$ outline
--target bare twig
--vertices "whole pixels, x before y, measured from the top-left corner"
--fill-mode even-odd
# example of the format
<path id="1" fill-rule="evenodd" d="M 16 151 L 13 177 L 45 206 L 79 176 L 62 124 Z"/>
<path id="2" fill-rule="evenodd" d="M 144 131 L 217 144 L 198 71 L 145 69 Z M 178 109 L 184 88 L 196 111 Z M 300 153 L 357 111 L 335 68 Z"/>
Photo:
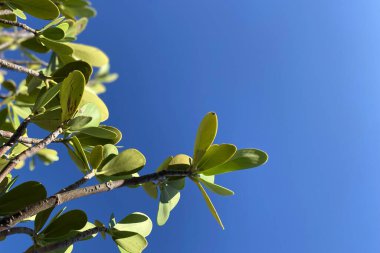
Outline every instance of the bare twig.
<path id="1" fill-rule="evenodd" d="M 30 69 L 20 65 L 15 64 L 11 62 L 7 61 L 3 59 L 0 59 L 0 67 L 1 67 L 17 71 L 21 72 L 34 76 L 43 80 L 47 80 L 49 78 L 42 73 L 43 72 L 38 72 L 34 70 Z"/>
<path id="2" fill-rule="evenodd" d="M 105 227 L 94 227 L 96 228 L 89 229 L 85 231 L 81 232 L 80 232 L 76 235 L 66 240 L 59 242 L 53 243 L 43 247 L 35 249 L 34 253 L 41 253 L 50 252 L 57 249 L 69 247 L 71 245 L 76 242 L 84 239 L 97 233 L 102 232 L 107 232 L 108 229 Z"/>
<path id="3" fill-rule="evenodd" d="M 60 191 L 56 193 L 59 194 L 76 189 L 78 188 L 84 184 L 88 181 L 95 176 L 95 170 L 92 170 L 92 171 L 77 181 L 70 185 L 60 190 Z"/>
<path id="4" fill-rule="evenodd" d="M 11 59 L 7 59 L 7 61 L 18 65 L 28 65 L 37 64 L 41 65 L 46 66 L 49 64 L 43 61 L 39 61 L 25 60 L 19 60 Z"/>
<path id="5" fill-rule="evenodd" d="M 19 137 L 18 141 L 25 144 L 37 144 L 43 140 L 44 139 L 35 138 L 31 138 L 22 136 L 20 137 Z M 7 138 L 11 138 L 14 133 L 12 132 L 7 131 L 3 130 L 0 130 L 0 137 Z M 51 142 L 55 143 L 59 143 L 64 142 L 67 140 L 63 138 L 57 138 Z"/>
<path id="6" fill-rule="evenodd" d="M 0 232 L 0 237 L 7 237 L 8 235 L 19 234 L 26 234 L 32 237 L 36 237 L 34 236 L 36 235 L 34 230 L 27 227 L 14 227 L 12 228 L 11 228 L 4 230 Z"/>
<path id="7" fill-rule="evenodd" d="M 81 188 L 56 194 L 38 202 L 27 207 L 13 214 L 0 219 L 0 229 L 6 229 L 15 225 L 23 220 L 49 208 L 59 205 L 72 200 L 91 195 L 104 192 L 110 191 L 115 189 L 124 187 L 129 186 L 136 186 L 145 183 L 149 182 L 162 180 L 166 178 L 173 177 L 188 177 L 192 176 L 192 172 L 188 171 L 162 170 L 162 171 L 145 175 L 138 177 L 134 177 L 127 179 L 123 180 L 111 181 L 104 183 Z"/>
<path id="8" fill-rule="evenodd" d="M 5 177 L 14 169 L 16 165 L 28 158 L 32 156 L 40 150 L 44 148 L 54 140 L 56 139 L 58 135 L 62 133 L 63 130 L 61 126 L 51 133 L 40 142 L 22 152 L 13 158 L 4 168 L 0 173 L 0 182 L 2 182 Z"/>
<path id="9" fill-rule="evenodd" d="M 33 34 L 37 35 L 38 31 L 34 29 L 26 25 L 26 24 L 15 21 L 14 21 L 3 19 L 0 18 L 0 23 L 8 25 L 13 26 L 19 27 L 25 30 L 26 31 L 33 33 Z"/>
<path id="10" fill-rule="evenodd" d="M 30 116 L 26 118 L 25 118 L 21 124 L 19 126 L 14 133 L 5 144 L 0 147 L 0 157 L 4 155 L 7 151 L 15 145 L 18 140 L 24 133 L 31 119 Z"/>
<path id="11" fill-rule="evenodd" d="M 0 10 L 0 16 L 9 15 L 13 13 L 11 10 L 6 9 L 4 10 Z"/>

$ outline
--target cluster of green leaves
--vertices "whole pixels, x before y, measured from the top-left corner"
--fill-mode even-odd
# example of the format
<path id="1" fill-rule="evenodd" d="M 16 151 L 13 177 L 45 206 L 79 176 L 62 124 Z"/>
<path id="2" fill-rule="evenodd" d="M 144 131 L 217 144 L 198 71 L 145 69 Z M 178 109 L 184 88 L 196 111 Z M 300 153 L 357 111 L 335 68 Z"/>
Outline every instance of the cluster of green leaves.
<path id="1" fill-rule="evenodd" d="M 67 149 L 69 155 L 84 176 L 93 172 L 99 182 L 131 179 L 139 176 L 138 172 L 146 165 L 146 159 L 141 152 L 133 148 L 122 150 L 117 146 L 123 135 L 116 127 L 104 125 L 109 116 L 108 108 L 98 94 L 105 92 L 105 84 L 117 80 L 117 74 L 110 73 L 108 57 L 100 49 L 75 42 L 78 36 L 86 27 L 89 17 L 95 16 L 95 11 L 87 0 L 5 0 L 0 6 L 0 10 L 11 10 L 12 13 L 0 17 L 12 21 L 24 20 L 30 15 L 40 19 L 51 21 L 33 34 L 19 38 L 6 35 L 0 37 L 0 45 L 12 41 L 8 49 L 17 49 L 31 62 L 27 67 L 39 71 L 44 78 L 30 75 L 18 84 L 0 74 L 1 84 L 8 92 L 1 104 L 5 107 L 0 110 L 0 129 L 14 132 L 20 125 L 22 119 L 31 118 L 31 123 L 50 132 L 63 127 L 63 138 L 62 143 Z M 196 184 L 212 214 L 223 228 L 221 220 L 205 188 L 217 194 L 224 196 L 234 195 L 234 192 L 215 183 L 215 176 L 259 166 L 267 161 L 266 153 L 257 149 L 238 149 L 234 144 L 214 144 L 218 126 L 217 114 L 210 112 L 204 118 L 199 127 L 192 156 L 181 154 L 169 157 L 157 168 L 156 172 L 167 171 L 186 172 L 190 181 Z M 105 228 L 101 233 L 103 237 L 107 235 L 112 237 L 121 252 L 141 252 L 147 245 L 146 238 L 152 230 L 152 221 L 143 213 L 133 213 L 117 222 L 112 215 L 107 227 L 100 221 L 88 222 L 86 213 L 81 210 L 59 211 L 48 221 L 54 208 L 49 208 L 26 220 L 34 222 L 35 244 L 26 252 L 32 252 L 35 248 L 41 247 L 68 239 L 94 227 Z M 43 185 L 34 181 L 25 182 L 15 187 L 16 178 L 9 174 L 0 184 L 0 217 L 10 215 L 47 197 L 47 192 Z M 181 192 L 185 186 L 185 175 L 175 177 L 164 177 L 135 186 L 142 186 L 149 196 L 159 200 L 157 219 L 158 226 L 166 223 L 171 212 L 179 202 Z M 45 148 L 38 151 L 29 164 L 31 169 L 36 168 L 36 158 L 48 165 L 58 160 L 58 152 L 52 149 Z M 0 169 L 4 168 L 9 161 L 31 146 L 18 141 L 7 154 L 0 158 Z M 70 246 L 55 252 L 71 252 L 74 246 Z M 48 65 L 43 65 L 43 59 L 50 53 Z M 1 26 L 0 31 L 10 28 L 6 25 Z M 20 162 L 16 168 L 22 168 L 24 163 Z M 1 137 L 0 142 L 4 143 L 8 140 Z M 97 235 L 93 235 L 84 239 L 89 239 Z M 24 137 L 29 136 L 26 130 Z"/>
<path id="2" fill-rule="evenodd" d="M 266 153 L 257 149 L 237 149 L 235 145 L 231 144 L 213 144 L 217 133 L 218 125 L 218 121 L 216 113 L 210 111 L 203 119 L 199 127 L 195 142 L 193 157 L 184 154 L 168 157 L 156 171 L 167 170 L 181 170 L 194 172 L 190 178 L 198 187 L 210 211 L 222 228 L 224 227 L 220 218 L 216 210 L 203 186 L 213 192 L 222 196 L 229 196 L 234 194 L 234 192 L 226 188 L 215 183 L 215 176 L 221 174 L 252 168 L 262 165 L 267 161 L 268 157 Z M 156 199 L 160 193 L 157 221 L 158 225 L 164 225 L 169 217 L 170 213 L 178 203 L 180 199 L 180 191 L 185 187 L 185 178 L 170 178 L 172 179 L 160 181 L 156 183 L 150 182 L 143 185 L 145 191 L 152 197 Z"/>

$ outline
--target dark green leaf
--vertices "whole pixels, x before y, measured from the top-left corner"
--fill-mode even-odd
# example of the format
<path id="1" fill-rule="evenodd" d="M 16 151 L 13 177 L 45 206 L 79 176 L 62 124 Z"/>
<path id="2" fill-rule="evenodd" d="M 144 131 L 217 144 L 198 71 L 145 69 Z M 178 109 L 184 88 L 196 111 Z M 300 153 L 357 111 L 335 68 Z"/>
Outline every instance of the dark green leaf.
<path id="1" fill-rule="evenodd" d="M 44 187 L 41 183 L 33 181 L 29 181 L 17 186 L 11 190 L 0 197 L 0 215 L 4 215 L 11 214 L 29 205 L 39 201 L 46 198 L 47 193 Z"/>

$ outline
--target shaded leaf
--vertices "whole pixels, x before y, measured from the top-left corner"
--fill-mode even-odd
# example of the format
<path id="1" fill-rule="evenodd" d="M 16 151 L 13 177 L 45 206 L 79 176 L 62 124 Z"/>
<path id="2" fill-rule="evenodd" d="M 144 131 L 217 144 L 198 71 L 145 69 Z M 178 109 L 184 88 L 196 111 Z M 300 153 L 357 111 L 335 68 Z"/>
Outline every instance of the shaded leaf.
<path id="1" fill-rule="evenodd" d="M 29 181 L 19 185 L 11 190 L 0 197 L 0 215 L 4 215 L 11 214 L 19 210 L 24 208 L 24 207 L 39 201 L 46 198 L 47 193 L 44 187 L 41 183 L 33 181 Z"/>

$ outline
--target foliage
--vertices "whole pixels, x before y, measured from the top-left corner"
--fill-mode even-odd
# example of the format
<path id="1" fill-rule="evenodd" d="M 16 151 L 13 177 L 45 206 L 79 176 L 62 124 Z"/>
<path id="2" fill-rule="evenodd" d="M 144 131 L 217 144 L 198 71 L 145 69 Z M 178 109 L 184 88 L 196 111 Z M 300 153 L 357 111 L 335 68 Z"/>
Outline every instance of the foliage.
<path id="1" fill-rule="evenodd" d="M 4 239 L 17 231 L 23 231 L 32 237 L 33 245 L 25 252 L 72 252 L 74 242 L 91 239 L 100 233 L 102 237 L 110 236 L 121 252 L 142 252 L 147 245 L 146 238 L 152 230 L 152 223 L 149 217 L 142 213 L 136 212 L 128 215 L 118 221 L 112 214 L 107 225 L 98 220 L 89 221 L 86 213 L 82 210 L 58 210 L 52 217 L 55 207 L 73 199 L 126 186 L 143 187 L 147 194 L 158 201 L 157 225 L 164 225 L 178 203 L 187 178 L 198 187 L 211 213 L 223 229 L 223 224 L 205 188 L 214 193 L 224 196 L 233 196 L 234 192 L 215 183 L 215 176 L 224 173 L 228 173 L 259 166 L 267 161 L 266 153 L 257 149 L 239 149 L 233 144 L 214 144 L 218 126 L 218 118 L 215 112 L 207 113 L 201 122 L 196 136 L 193 155 L 179 154 L 167 157 L 153 174 L 139 175 L 146 163 L 144 155 L 136 149 L 120 150 L 117 146 L 123 135 L 117 128 L 104 124 L 109 116 L 107 107 L 99 95 L 107 90 L 105 84 L 116 80 L 117 75 L 110 72 L 109 60 L 105 53 L 95 47 L 76 43 L 77 36 L 85 30 L 89 18 L 95 16 L 95 12 L 88 0 L 2 0 L 0 4 L 0 51 L 17 50 L 25 60 L 21 63 L 0 59 L 0 66 L 5 69 L 16 70 L 28 75 L 18 84 L 7 78 L 5 70 L 0 72 L 0 80 L 7 93 L 1 95 L 0 126 L 1 143 L 0 152 L 0 238 Z M 41 183 L 33 181 L 18 184 L 12 169 L 26 167 L 25 160 L 29 158 L 29 168 L 34 170 L 36 158 L 49 165 L 59 160 L 57 151 L 46 148 L 52 141 L 65 146 L 71 158 L 83 174 L 83 178 L 49 197 L 45 188 Z M 27 133 L 27 128 L 30 123 L 50 132 L 44 139 L 30 138 Z M 51 21 L 39 29 L 32 29 L 23 22 L 31 17 Z M 100 183 L 85 187 L 81 185 L 95 177 Z M 20 226 L 20 222 L 33 222 L 34 226 L 32 230 Z M 43 59 L 49 59 L 47 63 Z"/>

